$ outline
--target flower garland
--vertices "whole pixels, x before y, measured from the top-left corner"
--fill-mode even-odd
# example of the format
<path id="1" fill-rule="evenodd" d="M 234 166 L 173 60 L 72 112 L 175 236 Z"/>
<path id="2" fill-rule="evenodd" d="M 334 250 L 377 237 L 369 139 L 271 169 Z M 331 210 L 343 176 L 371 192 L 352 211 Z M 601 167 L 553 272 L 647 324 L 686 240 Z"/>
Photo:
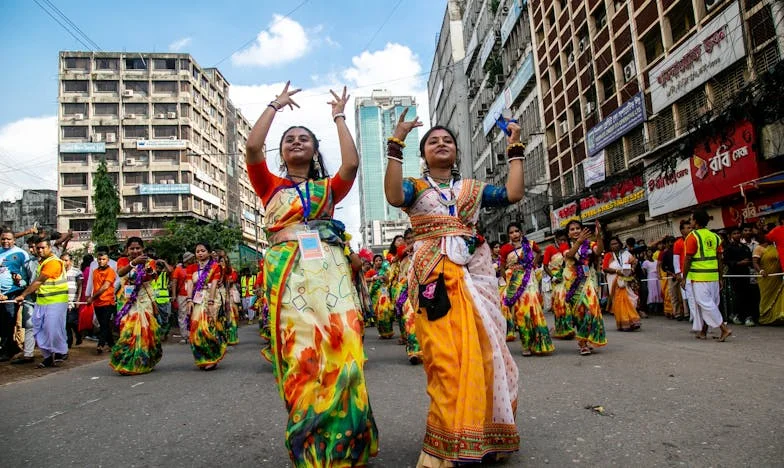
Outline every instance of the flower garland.
<path id="1" fill-rule="evenodd" d="M 408 298 L 408 289 L 406 288 L 400 293 L 395 305 L 396 312 L 399 316 L 400 315 L 402 314 L 404 305 Z"/>
<path id="2" fill-rule="evenodd" d="M 571 303 L 577 291 L 585 279 L 585 274 L 583 266 L 588 264 L 587 260 L 590 254 L 590 242 L 586 239 L 579 247 L 575 257 L 576 269 L 576 278 L 566 295 L 566 301 Z"/>
<path id="3" fill-rule="evenodd" d="M 518 254 L 516 249 L 514 251 L 518 258 L 518 264 L 522 265 L 525 272 L 521 285 L 517 289 L 514 295 L 510 299 L 507 294 L 503 301 L 505 306 L 510 307 L 517 302 L 525 290 L 530 280 L 533 269 L 534 257 L 533 251 L 528 240 L 523 236 L 521 248 L 523 253 L 522 257 Z"/>
<path id="4" fill-rule="evenodd" d="M 114 323 L 119 327 L 122 319 L 129 312 L 131 307 L 135 304 L 145 276 L 144 269 L 144 264 L 138 264 L 131 273 L 130 276 L 134 281 L 134 288 L 130 296 L 117 315 Z"/>

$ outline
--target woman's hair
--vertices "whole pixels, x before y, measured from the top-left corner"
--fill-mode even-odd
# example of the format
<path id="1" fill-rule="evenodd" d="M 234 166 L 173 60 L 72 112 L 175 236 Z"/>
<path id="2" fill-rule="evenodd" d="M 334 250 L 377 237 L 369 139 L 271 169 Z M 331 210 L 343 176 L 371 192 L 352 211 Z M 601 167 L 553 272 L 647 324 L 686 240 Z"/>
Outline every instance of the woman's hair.
<path id="1" fill-rule="evenodd" d="M 194 246 L 193 250 L 195 254 L 196 247 L 197 247 L 200 245 L 204 247 L 207 252 L 211 255 L 212 250 L 211 249 L 208 243 L 204 242 L 197 242 Z"/>
<path id="2" fill-rule="evenodd" d="M 574 219 L 572 220 L 571 220 L 566 224 L 565 229 L 568 236 L 569 227 L 573 224 L 576 224 L 582 228 L 583 226 L 582 222 L 578 220 Z"/>
<path id="3" fill-rule="evenodd" d="M 315 159 L 311 159 L 308 175 L 308 179 L 321 179 L 329 177 L 322 155 L 319 149 L 319 141 L 313 132 L 309 128 L 302 126 L 292 126 L 282 133 L 279 145 L 281 161 L 281 170 L 287 172 L 287 167 L 283 158 L 282 150 L 283 142 L 288 132 L 297 128 L 305 130 L 311 138 L 313 143 Z"/>
<path id="4" fill-rule="evenodd" d="M 398 239 L 402 239 L 405 238 L 401 235 L 396 235 L 393 239 L 388 250 L 389 254 L 396 255 L 397 251 L 395 244 Z"/>
<path id="5" fill-rule="evenodd" d="M 509 230 L 513 227 L 515 227 L 521 232 L 523 231 L 522 227 L 520 223 L 515 221 L 516 222 L 510 222 L 507 227 L 507 235 L 509 234 Z"/>
<path id="6" fill-rule="evenodd" d="M 138 243 L 143 249 L 144 247 L 144 243 L 143 241 L 140 237 L 134 236 L 128 238 L 125 245 L 126 249 L 132 244 L 134 243 Z"/>
<path id="7" fill-rule="evenodd" d="M 90 254 L 85 254 L 82 258 L 80 269 L 83 270 L 88 267 L 89 267 L 92 262 L 95 258 Z"/>
<path id="8" fill-rule="evenodd" d="M 383 263 L 384 257 L 382 255 L 378 254 L 377 254 L 373 256 L 373 262 L 375 262 L 376 258 L 378 258 L 382 260 Z"/>
<path id="9" fill-rule="evenodd" d="M 403 235 L 404 237 L 409 235 L 410 234 L 414 234 L 414 230 L 410 227 L 405 230 Z"/>
<path id="10" fill-rule="evenodd" d="M 457 138 L 452 130 L 444 126 L 437 125 L 430 128 L 423 136 L 420 141 L 419 147 L 420 153 L 421 158 L 426 162 L 425 155 L 425 150 L 424 150 L 427 140 L 434 130 L 442 130 L 447 132 L 450 136 L 454 142 L 456 150 L 455 168 L 452 169 L 452 174 L 455 179 L 458 179 L 460 175 L 456 168 L 457 164 L 459 149 L 457 145 Z M 426 164 L 425 172 L 430 172 Z"/>
<path id="11" fill-rule="evenodd" d="M 624 245 L 619 236 L 615 236 L 611 237 L 609 242 L 611 243 L 613 241 L 617 241 L 620 247 L 623 247 Z"/>
<path id="12" fill-rule="evenodd" d="M 490 242 L 490 248 L 493 249 L 496 247 L 500 246 L 500 242 L 498 241 L 494 241 Z"/>

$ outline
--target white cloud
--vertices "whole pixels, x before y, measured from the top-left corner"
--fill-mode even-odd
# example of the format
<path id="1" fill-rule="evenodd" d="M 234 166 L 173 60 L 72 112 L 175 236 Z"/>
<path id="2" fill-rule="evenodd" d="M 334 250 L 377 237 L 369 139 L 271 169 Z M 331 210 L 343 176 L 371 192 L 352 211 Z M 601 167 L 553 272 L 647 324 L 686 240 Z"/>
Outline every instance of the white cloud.
<path id="1" fill-rule="evenodd" d="M 46 116 L 34 118 L 25 118 L 8 124 L 0 128 L 0 188 L 0 198 L 4 200 L 12 200 L 20 198 L 23 189 L 57 189 L 57 116 Z"/>
<path id="2" fill-rule="evenodd" d="M 186 37 L 177 40 L 171 43 L 168 47 L 169 51 L 176 52 L 180 51 L 186 47 L 191 44 L 192 38 L 190 37 Z"/>
<path id="3" fill-rule="evenodd" d="M 280 65 L 297 59 L 305 55 L 308 49 L 309 37 L 302 25 L 291 19 L 276 14 L 267 29 L 259 33 L 254 43 L 247 48 L 232 55 L 232 64 L 239 66 L 257 66 L 266 67 Z"/>
<path id="4" fill-rule="evenodd" d="M 420 75 L 421 69 L 417 56 L 404 46 L 396 44 L 388 44 L 382 51 L 364 52 L 351 60 L 353 65 L 336 74 L 330 73 L 317 75 L 322 84 L 312 88 L 306 88 L 293 97 L 301 107 L 294 110 L 286 109 L 276 115 L 268 136 L 268 149 L 276 149 L 283 131 L 293 125 L 303 125 L 312 130 L 320 141 L 320 147 L 330 174 L 334 174 L 340 166 L 340 154 L 335 126 L 331 118 L 331 107 L 326 103 L 331 99 L 330 88 L 339 93 L 345 83 L 351 98 L 346 107 L 347 125 L 355 137 L 354 96 L 369 96 L 373 89 L 385 88 L 395 95 L 414 95 L 417 101 L 420 119 L 428 126 L 428 104 L 425 77 Z M 230 87 L 230 98 L 253 124 L 270 101 L 282 90 L 285 84 L 281 82 L 248 86 L 234 85 Z M 345 223 L 354 240 L 352 244 L 357 245 L 361 240 L 359 233 L 360 222 L 358 182 L 340 205 L 341 209 L 336 212 L 336 217 Z M 280 157 L 277 151 L 268 151 L 267 156 L 270 169 L 277 174 L 280 164 Z M 291 83 L 295 87 L 307 86 L 307 83 Z"/>

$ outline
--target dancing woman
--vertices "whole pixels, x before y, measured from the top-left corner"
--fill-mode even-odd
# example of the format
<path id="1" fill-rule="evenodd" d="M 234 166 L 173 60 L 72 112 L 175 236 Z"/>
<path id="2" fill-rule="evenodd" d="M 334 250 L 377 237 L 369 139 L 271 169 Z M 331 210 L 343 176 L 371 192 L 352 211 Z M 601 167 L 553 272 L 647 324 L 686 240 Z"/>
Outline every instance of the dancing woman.
<path id="1" fill-rule="evenodd" d="M 190 321 L 189 334 L 189 343 L 197 366 L 202 370 L 208 371 L 216 368 L 219 361 L 223 359 L 227 346 L 222 326 L 219 322 L 223 305 L 222 300 L 218 293 L 218 285 L 222 273 L 219 264 L 211 257 L 209 246 L 205 243 L 197 243 L 194 250 L 197 262 L 189 266 L 186 271 L 187 306 L 189 310 Z"/>
<path id="2" fill-rule="evenodd" d="M 618 331 L 633 331 L 640 329 L 640 317 L 637 311 L 638 296 L 630 286 L 634 278 L 633 273 L 637 260 L 629 251 L 622 250 L 623 244 L 617 236 L 610 240 L 610 251 L 605 254 L 602 264 L 602 268 L 606 276 L 609 289 L 609 299 L 608 310 L 613 314 Z"/>
<path id="3" fill-rule="evenodd" d="M 118 275 L 123 278 L 117 298 L 117 312 L 115 322 L 119 329 L 119 337 L 111 349 L 110 366 L 118 373 L 124 375 L 135 375 L 151 372 L 162 357 L 162 349 L 158 329 L 157 310 L 155 291 L 151 284 L 165 267 L 143 255 L 144 245 L 140 237 L 130 237 L 126 242 L 126 256 L 119 259 L 117 263 Z"/>
<path id="4" fill-rule="evenodd" d="M 292 98 L 299 90 L 289 90 L 288 82 L 281 93 L 269 104 L 254 126 L 247 142 L 246 161 L 251 182 L 266 211 L 266 233 L 270 246 L 265 257 L 264 272 L 268 297 L 274 374 L 288 413 L 286 444 L 292 461 L 296 467 L 363 466 L 377 453 L 377 429 L 373 418 L 364 376 L 365 355 L 362 345 L 362 317 L 356 290 L 351 285 L 351 270 L 344 252 L 342 224 L 333 220 L 334 206 L 347 195 L 354 181 L 359 163 L 357 151 L 345 121 L 344 109 L 348 99 L 345 88 L 341 96 L 332 92 L 332 118 L 335 123 L 341 152 L 341 165 L 336 175 L 329 178 L 319 147 L 319 141 L 309 129 L 297 125 L 283 132 L 280 143 L 284 177 L 277 177 L 269 171 L 263 148 L 274 117 L 285 107 L 299 107 Z"/>
<path id="5" fill-rule="evenodd" d="M 524 236 L 520 224 L 513 221 L 507 228 L 507 235 L 510 242 L 502 247 L 500 253 L 507 279 L 507 285 L 502 300 L 502 308 L 508 310 L 508 314 L 513 317 L 514 328 L 520 336 L 523 356 L 540 355 L 546 355 L 553 352 L 554 348 L 543 312 L 539 289 L 539 284 L 535 270 L 541 258 L 541 253 L 538 245 Z"/>
<path id="6" fill-rule="evenodd" d="M 396 302 L 396 309 L 399 309 L 402 318 L 401 333 L 403 333 L 407 356 L 410 363 L 415 365 L 422 363 L 422 353 L 420 345 L 416 335 L 416 313 L 409 299 L 408 280 L 408 276 L 411 266 L 411 261 L 414 244 L 414 229 L 408 228 L 404 233 L 405 246 L 399 247 L 404 251 L 397 253 L 401 258 L 399 280 L 401 284 L 401 292 L 399 297 Z"/>
<path id="7" fill-rule="evenodd" d="M 566 285 L 564 281 L 564 271 L 566 264 L 564 254 L 569 248 L 568 239 L 566 230 L 560 229 L 555 232 L 555 244 L 547 247 L 544 254 L 543 265 L 546 274 L 550 276 L 552 287 L 552 307 L 554 318 L 554 324 L 553 337 L 560 339 L 571 339 L 575 337 L 574 321 L 570 310 L 566 305 Z"/>
<path id="8" fill-rule="evenodd" d="M 389 290 L 390 276 L 389 272 L 390 264 L 383 256 L 376 254 L 373 259 L 373 272 L 370 276 L 370 289 L 369 293 L 373 306 L 375 317 L 377 330 L 381 339 L 391 339 L 394 335 L 393 325 L 394 321 L 394 304 L 391 299 Z"/>
<path id="9" fill-rule="evenodd" d="M 566 315 L 572 318 L 580 354 L 585 355 L 591 354 L 593 347 L 598 347 L 606 345 L 606 334 L 598 294 L 598 283 L 595 266 L 596 260 L 603 252 L 600 227 L 597 220 L 593 233 L 589 228 L 584 228 L 580 221 L 572 220 L 567 225 L 567 230 L 571 245 L 565 253 L 566 263 L 564 274 L 566 293 L 565 301 L 567 310 Z M 588 241 L 592 235 L 596 238 L 594 242 Z"/>
<path id="10" fill-rule="evenodd" d="M 384 183 L 386 198 L 391 205 L 403 208 L 410 217 L 415 237 L 415 243 L 409 282 L 409 300 L 417 312 L 416 331 L 421 347 L 430 403 L 423 449 L 418 462 L 419 467 L 453 466 L 456 462 L 476 462 L 518 450 L 519 436 L 515 423 L 518 388 L 518 369 L 505 342 L 506 324 L 500 310 L 497 281 L 489 247 L 477 234 L 475 227 L 482 206 L 502 207 L 520 200 L 523 195 L 524 180 L 523 173 L 524 146 L 520 142 L 520 128 L 512 122 L 508 150 L 510 170 L 506 187 L 496 187 L 476 180 L 462 179 L 454 172 L 458 148 L 454 134 L 445 127 L 435 126 L 425 133 L 419 147 L 426 164 L 426 177 L 402 179 L 402 148 L 409 131 L 423 124 L 417 119 L 406 122 L 404 109 L 387 147 L 388 161 Z"/>

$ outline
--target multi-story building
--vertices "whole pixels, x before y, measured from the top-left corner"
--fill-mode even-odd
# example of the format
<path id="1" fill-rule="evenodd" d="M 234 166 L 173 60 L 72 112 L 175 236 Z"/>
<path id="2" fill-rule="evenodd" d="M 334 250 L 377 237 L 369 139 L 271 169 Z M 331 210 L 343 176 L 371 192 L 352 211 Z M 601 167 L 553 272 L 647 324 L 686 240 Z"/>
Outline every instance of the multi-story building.
<path id="1" fill-rule="evenodd" d="M 391 136 L 402 112 L 408 108 L 407 119 L 417 115 L 417 105 L 413 96 L 395 96 L 386 90 L 374 90 L 369 97 L 359 97 L 355 98 L 356 135 L 360 157 L 359 179 L 360 197 L 361 233 L 364 245 L 376 251 L 380 251 L 388 247 L 395 235 L 402 234 L 407 225 L 407 216 L 399 209 L 387 204 L 383 190 L 383 179 L 387 160 L 386 156 L 387 138 Z M 418 151 L 418 130 L 414 129 L 406 138 L 406 146 L 403 150 L 403 177 L 415 177 L 421 175 L 420 162 Z"/>
<path id="2" fill-rule="evenodd" d="M 118 220 L 121 239 L 130 235 L 153 236 L 171 217 L 194 218 L 205 221 L 228 219 L 242 225 L 247 243 L 255 243 L 256 198 L 250 187 L 242 156 L 250 125 L 229 101 L 229 84 L 217 69 L 201 67 L 189 54 L 169 53 L 131 53 L 61 52 L 59 66 L 58 154 L 59 230 L 74 229 L 76 241 L 87 241 L 94 218 L 93 178 L 99 162 L 104 159 L 120 196 L 121 213 Z"/>
<path id="3" fill-rule="evenodd" d="M 677 211 L 702 205 L 713 209 L 716 226 L 722 225 L 722 205 L 732 204 L 746 182 L 765 175 L 755 153 L 759 133 L 766 130 L 756 123 L 747 120 L 732 102 L 739 91 L 751 85 L 781 59 L 784 10 L 780 1 L 762 0 L 636 0 L 627 2 L 599 0 L 530 1 L 537 71 L 540 80 L 547 153 L 554 202 L 553 227 L 563 226 L 568 219 L 602 220 L 612 234 L 653 240 L 672 233 Z"/>
<path id="4" fill-rule="evenodd" d="M 548 168 L 546 164 L 540 109 L 534 69 L 529 21 L 525 1 L 451 0 L 448 5 L 438 42 L 429 87 L 434 123 L 460 126 L 459 133 L 466 136 L 469 142 L 461 152 L 461 170 L 463 175 L 501 185 L 505 183 L 507 168 L 505 154 L 507 143 L 506 136 L 495 123 L 500 116 L 517 120 L 522 128 L 522 139 L 527 144 L 525 164 L 526 180 L 525 197 L 518 203 L 505 209 L 483 210 L 479 227 L 490 240 L 505 239 L 506 226 L 512 221 L 522 222 L 530 239 L 541 240 L 549 228 Z M 468 107 L 467 118 L 462 117 L 462 107 Z M 444 96 L 442 89 L 449 90 L 450 96 Z M 465 92 L 458 87 L 465 81 Z"/>
<path id="5" fill-rule="evenodd" d="M 27 189 L 22 191 L 22 195 L 20 199 L 13 201 L 0 201 L 0 224 L 16 232 L 24 231 L 36 224 L 42 228 L 55 229 L 57 218 L 57 194 L 56 190 L 38 189 L 33 190 Z"/>

